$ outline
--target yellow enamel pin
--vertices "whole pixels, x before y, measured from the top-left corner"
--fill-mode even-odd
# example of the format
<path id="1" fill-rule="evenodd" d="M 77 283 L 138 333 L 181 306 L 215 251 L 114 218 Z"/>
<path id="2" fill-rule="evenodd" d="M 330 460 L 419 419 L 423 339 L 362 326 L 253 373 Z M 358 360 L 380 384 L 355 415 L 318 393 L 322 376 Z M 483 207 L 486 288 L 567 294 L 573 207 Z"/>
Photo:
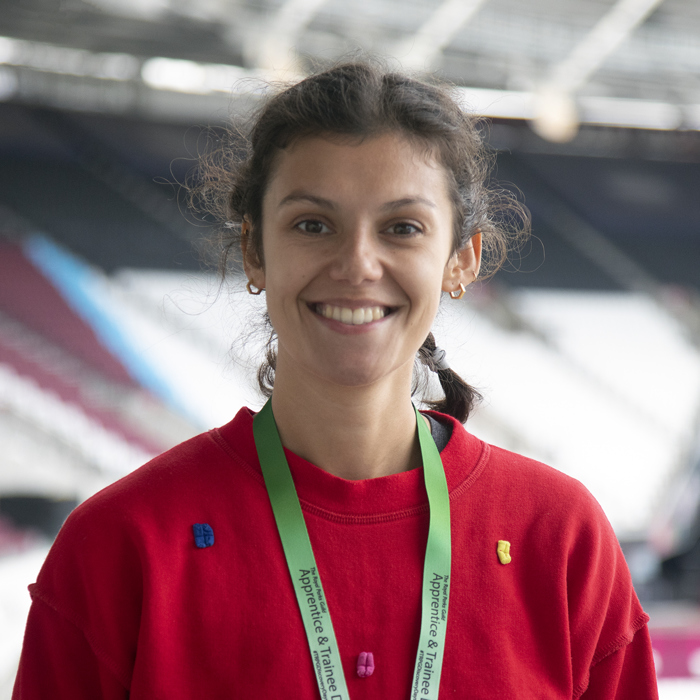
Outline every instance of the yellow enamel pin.
<path id="1" fill-rule="evenodd" d="M 499 560 L 501 564 L 505 565 L 511 562 L 510 549 L 510 542 L 503 540 L 499 540 L 497 546 L 497 553 Z"/>

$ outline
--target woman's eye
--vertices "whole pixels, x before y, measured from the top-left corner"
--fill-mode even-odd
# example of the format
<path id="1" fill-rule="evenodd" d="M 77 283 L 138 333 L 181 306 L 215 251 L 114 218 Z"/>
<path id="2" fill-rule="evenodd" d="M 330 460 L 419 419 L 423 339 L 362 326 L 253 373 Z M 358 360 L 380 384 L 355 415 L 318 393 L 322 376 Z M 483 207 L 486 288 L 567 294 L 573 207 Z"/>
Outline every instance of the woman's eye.
<path id="1" fill-rule="evenodd" d="M 306 233 L 316 235 L 328 233 L 330 232 L 329 227 L 321 221 L 313 220 L 305 220 L 296 224 L 295 227 Z"/>
<path id="2" fill-rule="evenodd" d="M 412 236 L 417 234 L 421 232 L 421 229 L 414 225 L 406 222 L 402 222 L 395 224 L 388 228 L 386 232 L 393 234 L 404 237 Z"/>

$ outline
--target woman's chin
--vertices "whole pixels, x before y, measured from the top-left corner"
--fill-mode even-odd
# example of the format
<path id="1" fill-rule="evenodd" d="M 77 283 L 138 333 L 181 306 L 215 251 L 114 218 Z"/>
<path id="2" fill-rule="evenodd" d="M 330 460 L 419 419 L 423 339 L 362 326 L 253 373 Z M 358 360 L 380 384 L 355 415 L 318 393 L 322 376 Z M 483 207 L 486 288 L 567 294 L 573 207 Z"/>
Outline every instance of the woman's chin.
<path id="1" fill-rule="evenodd" d="M 396 357 L 396 353 L 390 353 L 386 347 L 379 349 L 375 347 L 368 352 L 367 347 L 363 347 L 360 351 L 349 347 L 341 348 L 337 346 L 330 348 L 328 352 L 322 352 L 319 347 L 307 347 L 292 353 L 281 343 L 278 349 L 275 385 L 282 384 L 286 386 L 308 387 L 314 384 L 321 388 L 335 386 L 351 389 L 371 386 L 402 378 L 410 386 L 413 369 L 413 360 L 415 353 L 406 353 L 406 358 Z"/>

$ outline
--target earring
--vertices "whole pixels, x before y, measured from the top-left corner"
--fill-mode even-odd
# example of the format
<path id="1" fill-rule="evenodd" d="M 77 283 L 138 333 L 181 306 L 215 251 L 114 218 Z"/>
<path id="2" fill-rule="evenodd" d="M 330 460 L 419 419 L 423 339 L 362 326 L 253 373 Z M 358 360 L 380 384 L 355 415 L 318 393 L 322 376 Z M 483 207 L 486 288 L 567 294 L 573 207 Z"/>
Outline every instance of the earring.
<path id="1" fill-rule="evenodd" d="M 256 288 L 255 287 L 256 291 L 253 291 L 253 287 L 251 282 L 252 281 L 248 280 L 245 286 L 249 294 L 254 295 L 256 296 L 261 294 L 264 289 L 265 288 Z"/>
<path id="2" fill-rule="evenodd" d="M 457 300 L 462 299 L 466 291 L 464 284 L 460 283 L 460 290 L 458 291 L 456 290 L 448 292 L 451 299 Z"/>

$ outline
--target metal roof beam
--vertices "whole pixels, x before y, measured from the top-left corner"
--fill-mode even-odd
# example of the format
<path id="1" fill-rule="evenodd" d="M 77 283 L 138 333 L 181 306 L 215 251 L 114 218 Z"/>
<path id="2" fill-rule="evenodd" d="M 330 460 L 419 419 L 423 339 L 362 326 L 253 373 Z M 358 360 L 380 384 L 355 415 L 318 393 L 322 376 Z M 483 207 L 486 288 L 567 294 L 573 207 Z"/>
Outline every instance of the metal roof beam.
<path id="1" fill-rule="evenodd" d="M 281 6 L 273 18 L 268 29 L 258 43 L 258 48 L 254 51 L 257 67 L 275 71 L 291 67 L 296 70 L 295 60 L 296 58 L 295 45 L 302 31 L 307 27 L 326 0 L 286 0 Z"/>
<path id="2" fill-rule="evenodd" d="M 547 88 L 570 94 L 581 88 L 604 62 L 637 27 L 661 4 L 664 0 L 619 0 L 610 10 L 574 48 L 568 56 L 552 70 L 550 77 L 547 81 Z"/>
<path id="3" fill-rule="evenodd" d="M 444 0 L 413 36 L 403 40 L 396 45 L 392 53 L 400 60 L 404 67 L 427 71 L 433 70 L 442 52 L 466 24 L 470 21 L 486 0 Z"/>
<path id="4" fill-rule="evenodd" d="M 535 116 L 532 126 L 539 135 L 550 141 L 563 142 L 572 140 L 578 131 L 580 118 L 574 95 L 617 48 L 664 0 L 619 0 L 616 4 L 600 19 L 587 35 L 578 43 L 564 60 L 553 68 L 548 79 L 539 86 L 535 101 Z"/>

